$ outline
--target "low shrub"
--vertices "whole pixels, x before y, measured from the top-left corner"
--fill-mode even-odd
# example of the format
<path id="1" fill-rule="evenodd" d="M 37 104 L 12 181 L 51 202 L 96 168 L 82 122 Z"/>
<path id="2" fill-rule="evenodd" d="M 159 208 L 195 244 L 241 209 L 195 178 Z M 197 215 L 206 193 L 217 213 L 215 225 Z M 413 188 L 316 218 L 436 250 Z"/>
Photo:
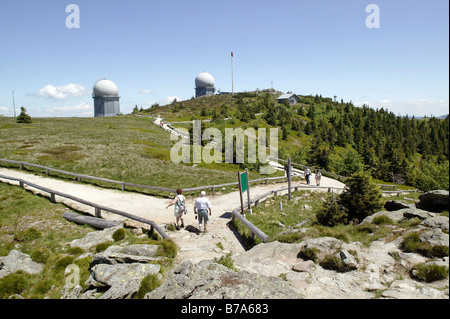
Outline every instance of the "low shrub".
<path id="1" fill-rule="evenodd" d="M 137 293 L 134 297 L 134 299 L 143 299 L 145 295 L 146 294 L 154 290 L 159 287 L 162 283 L 162 282 L 159 278 L 158 274 L 154 274 L 156 275 L 149 275 L 143 278 L 141 282 L 140 287 Z"/>
<path id="2" fill-rule="evenodd" d="M 176 256 L 177 252 L 177 246 L 174 241 L 173 241 L 170 239 L 164 239 L 159 245 L 159 247 L 157 253 L 158 256 L 164 256 L 169 258 L 173 258 Z"/>
<path id="3" fill-rule="evenodd" d="M 449 247 L 441 245 L 432 245 L 428 242 L 421 242 L 419 232 L 412 232 L 404 237 L 403 241 L 401 245 L 401 249 L 406 252 L 413 252 L 418 253 L 428 258 L 449 256 Z"/>
<path id="4" fill-rule="evenodd" d="M 237 271 L 235 267 L 234 266 L 233 260 L 231 257 L 231 253 L 225 256 L 221 256 L 220 259 L 216 258 L 214 258 L 214 260 L 215 262 L 224 266 L 234 271 Z"/>
<path id="5" fill-rule="evenodd" d="M 322 259 L 324 260 L 320 261 L 319 265 L 325 269 L 334 270 L 338 272 L 347 272 L 351 270 L 353 270 L 345 264 L 342 260 L 342 259 L 335 255 L 327 255 Z"/>
<path id="6" fill-rule="evenodd" d="M 4 299 L 16 294 L 21 294 L 27 289 L 31 282 L 32 276 L 22 271 L 18 271 L 18 272 L 8 275 L 0 279 L 0 299 Z"/>
<path id="7" fill-rule="evenodd" d="M 30 228 L 24 231 L 20 231 L 14 234 L 14 239 L 15 241 L 24 242 L 28 242 L 32 241 L 41 237 L 41 233 L 40 231 L 33 228 Z"/>
<path id="8" fill-rule="evenodd" d="M 411 277 L 420 281 L 427 282 L 431 282 L 447 278 L 449 275 L 449 269 L 444 266 L 432 265 L 428 265 L 421 263 L 416 265 L 412 268 L 410 273 Z"/>
<path id="9" fill-rule="evenodd" d="M 113 241 L 118 241 L 122 240 L 126 237 L 126 233 L 125 229 L 121 228 L 118 229 L 113 233 L 112 238 L 115 240 Z"/>
<path id="10" fill-rule="evenodd" d="M 394 224 L 394 221 L 389 217 L 385 215 L 381 215 L 374 217 L 372 223 L 376 225 L 391 224 L 391 225 Z"/>
<path id="11" fill-rule="evenodd" d="M 320 251 L 319 249 L 315 248 L 310 248 L 304 247 L 299 253 L 299 257 L 303 258 L 305 260 L 311 260 L 315 262 L 317 262 L 318 257 L 317 255 Z"/>

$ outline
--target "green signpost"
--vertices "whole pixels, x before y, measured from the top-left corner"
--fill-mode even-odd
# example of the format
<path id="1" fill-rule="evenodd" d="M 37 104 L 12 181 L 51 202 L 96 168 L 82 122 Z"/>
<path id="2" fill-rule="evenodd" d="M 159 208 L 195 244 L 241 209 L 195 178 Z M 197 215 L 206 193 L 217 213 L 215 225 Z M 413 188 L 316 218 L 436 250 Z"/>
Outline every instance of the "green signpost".
<path id="1" fill-rule="evenodd" d="M 251 215 L 250 197 L 249 188 L 249 173 L 247 168 L 246 171 L 241 173 L 242 172 L 238 172 L 238 184 L 240 196 L 241 206 L 241 212 L 243 215 L 244 211 L 244 207 L 243 196 L 242 194 L 247 191 L 248 208 Z"/>
<path id="2" fill-rule="evenodd" d="M 248 176 L 247 171 L 245 172 L 240 174 L 241 191 L 242 193 L 246 191 L 247 191 L 248 187 Z"/>

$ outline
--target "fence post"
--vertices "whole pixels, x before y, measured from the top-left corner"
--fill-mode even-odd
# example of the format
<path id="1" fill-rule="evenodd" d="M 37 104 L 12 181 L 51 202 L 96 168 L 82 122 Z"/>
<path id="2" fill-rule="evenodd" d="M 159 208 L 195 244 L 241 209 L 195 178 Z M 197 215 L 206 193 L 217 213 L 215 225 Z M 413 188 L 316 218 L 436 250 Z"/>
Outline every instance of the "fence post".
<path id="1" fill-rule="evenodd" d="M 55 194 L 54 193 L 50 193 L 51 197 L 51 202 L 53 203 L 57 202 L 55 200 Z"/>
<path id="2" fill-rule="evenodd" d="M 288 177 L 288 197 L 289 201 L 290 201 L 292 197 L 291 192 L 291 159 L 289 156 L 288 163 L 287 173 Z"/>
<path id="3" fill-rule="evenodd" d="M 95 207 L 95 217 L 100 218 L 101 218 L 101 209 L 97 207 Z"/>

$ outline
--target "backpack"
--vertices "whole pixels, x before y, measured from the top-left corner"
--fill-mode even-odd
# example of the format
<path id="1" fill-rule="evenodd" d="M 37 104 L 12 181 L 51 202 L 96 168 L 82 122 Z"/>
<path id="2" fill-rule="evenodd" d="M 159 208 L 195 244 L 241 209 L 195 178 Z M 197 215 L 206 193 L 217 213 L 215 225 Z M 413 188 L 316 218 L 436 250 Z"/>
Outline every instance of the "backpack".
<path id="1" fill-rule="evenodd" d="M 187 213 L 187 210 L 185 204 L 185 200 L 181 200 L 177 195 L 177 203 L 178 209 L 178 213 Z"/>

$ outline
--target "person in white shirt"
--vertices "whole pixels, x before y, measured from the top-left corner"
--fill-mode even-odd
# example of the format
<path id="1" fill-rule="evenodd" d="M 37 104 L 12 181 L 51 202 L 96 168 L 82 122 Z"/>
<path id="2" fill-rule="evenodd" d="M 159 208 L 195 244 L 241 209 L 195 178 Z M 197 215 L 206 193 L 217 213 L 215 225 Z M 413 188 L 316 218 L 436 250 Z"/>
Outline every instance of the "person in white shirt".
<path id="1" fill-rule="evenodd" d="M 194 214 L 198 214 L 199 226 L 199 230 L 201 231 L 202 222 L 204 222 L 204 232 L 206 232 L 207 224 L 209 220 L 208 213 L 209 211 L 209 216 L 211 216 L 211 206 L 210 201 L 206 198 L 206 194 L 205 191 L 201 191 L 201 197 L 196 199 L 194 209 Z"/>
<path id="2" fill-rule="evenodd" d="M 180 189 L 176 189 L 177 195 L 174 199 L 170 204 L 166 206 L 166 209 L 171 206 L 174 205 L 174 215 L 176 218 L 176 229 L 180 231 L 180 227 L 179 223 L 181 219 L 181 228 L 185 227 L 184 226 L 184 222 L 182 216 L 187 213 L 185 202 L 185 198 L 182 194 L 182 190 Z"/>

